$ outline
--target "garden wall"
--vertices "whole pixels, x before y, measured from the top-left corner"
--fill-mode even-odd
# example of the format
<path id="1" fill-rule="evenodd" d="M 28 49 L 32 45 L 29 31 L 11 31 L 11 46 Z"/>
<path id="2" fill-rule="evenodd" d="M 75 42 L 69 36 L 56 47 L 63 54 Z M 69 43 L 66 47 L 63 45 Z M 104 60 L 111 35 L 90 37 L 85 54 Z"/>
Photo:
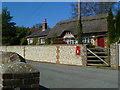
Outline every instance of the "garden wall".
<path id="1" fill-rule="evenodd" d="M 45 62 L 52 63 L 62 64 L 75 65 L 86 66 L 86 62 L 87 58 L 86 55 L 87 57 L 86 50 L 86 46 L 84 45 L 79 45 L 80 47 L 80 55 L 76 55 L 76 45 L 40 45 L 36 46 L 32 45 L 31 46 L 27 45 L 29 46 L 2 46 L 0 47 L 0 51 L 12 52 L 16 52 L 17 53 L 24 57 L 25 59 L 35 61 Z"/>

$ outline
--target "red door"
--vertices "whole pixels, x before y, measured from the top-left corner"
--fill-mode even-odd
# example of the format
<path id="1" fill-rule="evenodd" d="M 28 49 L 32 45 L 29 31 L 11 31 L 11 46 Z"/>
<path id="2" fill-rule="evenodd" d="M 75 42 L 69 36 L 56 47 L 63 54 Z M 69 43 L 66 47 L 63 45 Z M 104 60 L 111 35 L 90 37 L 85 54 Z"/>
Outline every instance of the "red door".
<path id="1" fill-rule="evenodd" d="M 99 38 L 98 39 L 98 46 L 105 48 L 104 47 L 104 39 L 105 38 L 101 37 Z"/>

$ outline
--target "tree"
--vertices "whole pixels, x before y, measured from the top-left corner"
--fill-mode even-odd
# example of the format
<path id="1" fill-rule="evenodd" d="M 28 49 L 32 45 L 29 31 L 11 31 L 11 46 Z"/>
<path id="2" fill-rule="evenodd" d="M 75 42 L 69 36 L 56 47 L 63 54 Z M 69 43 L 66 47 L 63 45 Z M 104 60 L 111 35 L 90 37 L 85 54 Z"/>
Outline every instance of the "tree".
<path id="1" fill-rule="evenodd" d="M 14 42 L 15 38 L 16 34 L 15 36 L 16 32 L 16 31 L 15 28 L 16 30 L 15 25 L 17 23 L 11 22 L 11 21 L 13 17 L 11 16 L 9 10 L 8 12 L 7 8 L 3 8 L 2 11 L 2 44 L 5 45 L 12 45 L 16 43 Z"/>
<path id="2" fill-rule="evenodd" d="M 116 7 L 113 6 L 117 3 L 113 2 L 81 2 L 81 16 L 89 16 L 99 14 L 107 13 L 109 10 L 109 8 L 113 7 L 114 12 L 118 10 Z M 72 17 L 70 18 L 77 18 L 78 16 L 78 4 L 76 3 L 71 5 L 72 9 Z"/>
<path id="3" fill-rule="evenodd" d="M 83 35 L 82 28 L 81 17 L 80 17 L 78 21 L 77 30 L 77 36 L 78 44 L 82 44 L 82 39 Z"/>
<path id="4" fill-rule="evenodd" d="M 5 45 L 16 45 L 25 44 L 26 40 L 25 37 L 30 34 L 30 29 L 25 27 L 16 27 L 15 24 L 17 23 L 11 22 L 11 21 L 13 17 L 12 15 L 11 17 L 9 10 L 8 12 L 7 8 L 3 8 L 2 11 L 2 44 Z"/>
<path id="5" fill-rule="evenodd" d="M 116 25 L 116 35 L 114 36 L 119 37 L 120 37 L 120 10 L 119 10 L 116 16 L 116 21 L 115 19 Z"/>
<path id="6" fill-rule="evenodd" d="M 119 10 L 115 18 L 115 25 L 114 23 L 115 29 L 115 37 L 113 41 L 113 43 L 117 42 L 119 40 L 120 36 L 120 10 Z"/>
<path id="7" fill-rule="evenodd" d="M 114 22 L 113 17 L 114 19 L 113 14 L 111 8 L 110 9 L 108 13 L 107 21 L 108 25 L 108 37 L 107 46 L 109 47 L 112 42 L 113 44 L 115 37 L 115 29 Z"/>
<path id="8" fill-rule="evenodd" d="M 27 43 L 27 41 L 25 37 L 31 33 L 29 28 L 23 27 L 16 27 L 16 44 L 18 45 L 22 45 L 22 44 L 26 45 Z"/>

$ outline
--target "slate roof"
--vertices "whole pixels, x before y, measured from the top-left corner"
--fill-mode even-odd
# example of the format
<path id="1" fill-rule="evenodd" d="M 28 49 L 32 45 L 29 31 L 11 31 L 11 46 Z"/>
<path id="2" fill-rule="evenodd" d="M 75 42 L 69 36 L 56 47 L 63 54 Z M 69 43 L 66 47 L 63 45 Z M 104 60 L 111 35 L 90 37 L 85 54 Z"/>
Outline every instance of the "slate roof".
<path id="1" fill-rule="evenodd" d="M 108 14 L 98 14 L 100 15 L 90 16 L 86 16 L 82 17 L 83 32 L 84 34 L 91 33 L 108 32 L 107 31 L 107 18 Z M 77 35 L 77 25 L 78 19 L 72 19 L 68 20 L 62 21 L 56 24 L 56 26 L 51 29 L 47 37 L 50 38 L 54 35 L 57 34 L 58 37 L 62 35 L 62 33 L 66 31 L 70 31 L 73 35 Z"/>
<path id="2" fill-rule="evenodd" d="M 51 29 L 45 29 L 44 31 L 40 30 L 31 34 L 27 36 L 26 37 L 26 38 L 39 37 L 43 36 L 47 36 L 50 30 Z"/>

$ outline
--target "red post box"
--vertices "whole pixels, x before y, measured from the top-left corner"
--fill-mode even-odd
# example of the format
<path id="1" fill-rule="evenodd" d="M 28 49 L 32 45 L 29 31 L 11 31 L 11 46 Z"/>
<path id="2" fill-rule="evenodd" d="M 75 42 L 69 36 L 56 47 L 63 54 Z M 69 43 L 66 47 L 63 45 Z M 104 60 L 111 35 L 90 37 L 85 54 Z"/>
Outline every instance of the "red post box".
<path id="1" fill-rule="evenodd" d="M 80 46 L 76 46 L 76 55 L 80 55 Z"/>

